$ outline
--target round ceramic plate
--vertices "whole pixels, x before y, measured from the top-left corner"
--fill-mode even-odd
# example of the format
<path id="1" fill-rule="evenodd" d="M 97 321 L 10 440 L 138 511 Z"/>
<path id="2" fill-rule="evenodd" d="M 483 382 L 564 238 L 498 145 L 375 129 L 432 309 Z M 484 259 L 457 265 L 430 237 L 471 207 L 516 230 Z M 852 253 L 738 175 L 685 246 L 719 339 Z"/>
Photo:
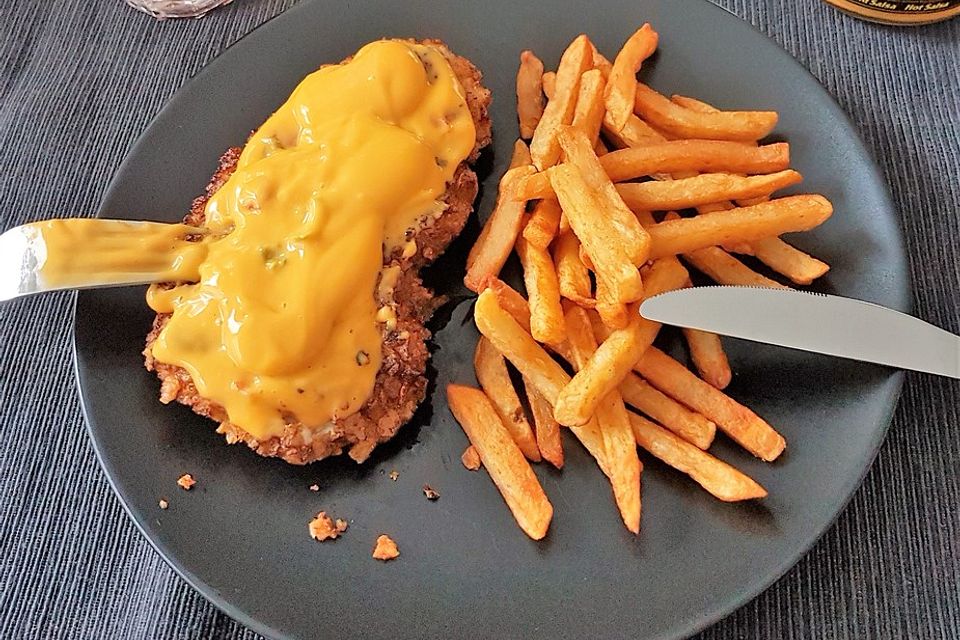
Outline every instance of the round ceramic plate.
<path id="1" fill-rule="evenodd" d="M 703 628 L 746 602 L 791 567 L 832 522 L 859 484 L 884 435 L 897 399 L 902 377 L 884 368 L 728 340 L 735 379 L 728 392 L 766 417 L 790 443 L 780 461 L 765 465 L 720 437 L 712 452 L 759 480 L 771 494 L 760 503 L 720 504 L 687 478 L 644 455 L 642 532 L 635 538 L 623 528 L 603 476 L 574 439 L 565 439 L 567 463 L 561 474 L 541 465 L 535 469 L 556 511 L 547 539 L 537 543 L 523 536 L 486 473 L 465 471 L 458 459 L 468 441 L 448 410 L 442 389 L 451 381 L 474 383 L 471 361 L 477 334 L 471 319 L 471 297 L 461 284 L 465 256 L 480 227 L 475 218 L 443 258 L 426 273 L 426 281 L 451 300 L 430 323 L 435 335 L 428 397 L 410 424 L 362 466 L 341 458 L 299 468 L 256 456 L 242 446 L 226 446 L 212 424 L 180 406 L 163 406 L 157 401 L 159 382 L 142 368 L 141 348 L 152 319 L 140 288 L 85 291 L 79 295 L 76 314 L 76 368 L 90 431 L 104 469 L 132 518 L 170 564 L 218 607 L 266 636 L 281 638 L 331 637 L 345 633 L 365 638 L 442 637 L 584 637 L 679 638 Z M 781 49 L 735 17 L 703 1 L 622 0 L 591 10 L 574 0 L 527 3 L 496 1 L 453 3 L 356 0 L 335 9 L 325 2 L 304 2 L 252 33 L 213 62 L 171 100 L 150 126 L 117 174 L 100 211 L 102 217 L 169 220 L 179 219 L 206 183 L 225 147 L 240 144 L 308 72 L 380 37 L 440 38 L 480 67 L 493 94 L 494 147 L 480 162 L 479 219 L 488 215 L 516 133 L 514 81 L 519 51 L 532 47 L 551 68 L 570 39 L 585 31 L 610 58 L 636 26 L 649 20 L 661 34 L 661 51 L 642 74 L 657 89 L 700 97 L 724 108 L 765 108 L 782 114 L 776 137 L 791 142 L 794 166 L 806 176 L 802 189 L 826 194 L 837 208 L 833 219 L 795 242 L 833 265 L 819 289 L 905 309 L 911 296 L 897 220 L 880 175 L 849 121 L 823 88 Z M 338 541 L 319 544 L 309 538 L 306 523 L 321 509 L 350 521 L 350 530 Z M 370 558 L 374 539 L 385 531 L 398 542 L 402 556 L 386 565 Z M 178 489 L 174 480 L 187 471 L 199 481 L 189 494 Z M 420 490 L 426 482 L 442 494 L 429 503 Z M 516 266 L 510 264 L 505 277 L 518 284 Z M 169 510 L 158 509 L 160 497 L 170 500 Z"/>

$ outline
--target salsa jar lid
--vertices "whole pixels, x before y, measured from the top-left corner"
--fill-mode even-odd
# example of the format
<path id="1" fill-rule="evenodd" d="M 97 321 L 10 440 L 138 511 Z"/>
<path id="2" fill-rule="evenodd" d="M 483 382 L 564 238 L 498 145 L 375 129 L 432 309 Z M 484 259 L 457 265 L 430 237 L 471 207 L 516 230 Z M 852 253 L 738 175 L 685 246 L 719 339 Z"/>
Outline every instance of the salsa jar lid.
<path id="1" fill-rule="evenodd" d="M 824 0 L 828 3 L 840 9 L 865 19 L 886 24 L 919 25 L 943 21 L 960 15 L 960 0 L 921 1 L 879 0 Z"/>

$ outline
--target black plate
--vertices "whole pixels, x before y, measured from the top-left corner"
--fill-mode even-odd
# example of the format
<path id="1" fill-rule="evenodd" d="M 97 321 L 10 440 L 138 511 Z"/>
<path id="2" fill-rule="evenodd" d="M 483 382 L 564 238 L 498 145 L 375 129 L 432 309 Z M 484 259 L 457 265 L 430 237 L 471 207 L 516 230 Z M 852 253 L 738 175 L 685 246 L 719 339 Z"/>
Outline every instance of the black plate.
<path id="1" fill-rule="evenodd" d="M 448 412 L 442 390 L 449 381 L 474 382 L 471 359 L 476 337 L 468 293 L 459 284 L 466 251 L 479 229 L 475 221 L 427 278 L 454 301 L 437 314 L 431 395 L 412 423 L 362 467 L 341 459 L 299 468 L 257 457 L 241 446 L 227 447 L 209 423 L 182 407 L 159 405 L 157 380 L 142 369 L 140 351 L 151 319 L 140 289 L 82 291 L 75 312 L 77 370 L 85 411 L 100 460 L 127 510 L 158 550 L 189 582 L 225 611 L 266 636 L 331 637 L 345 633 L 367 638 L 430 637 L 597 637 L 675 638 L 697 631 L 743 604 L 792 566 L 830 524 L 858 486 L 884 435 L 900 389 L 901 376 L 883 368 L 728 341 L 736 376 L 730 392 L 783 431 L 790 446 L 777 464 L 762 464 L 721 438 L 713 450 L 766 485 L 771 496 L 760 504 L 722 505 L 683 476 L 644 456 L 642 535 L 635 539 L 623 529 L 603 476 L 574 441 L 566 440 L 568 464 L 562 473 L 536 469 L 557 511 L 547 540 L 536 544 L 522 535 L 486 474 L 465 471 L 458 460 L 467 440 Z M 513 84 L 519 50 L 532 47 L 553 67 L 564 45 L 582 30 L 610 57 L 636 25 L 650 20 L 661 33 L 661 51 L 644 75 L 658 89 L 701 97 L 723 107 L 773 108 L 783 115 L 776 134 L 791 142 L 795 167 L 807 176 L 803 189 L 825 193 L 837 207 L 833 220 L 795 241 L 834 265 L 821 289 L 907 309 L 910 286 L 896 217 L 879 173 L 846 117 L 816 81 L 782 50 L 739 20 L 705 1 L 625 0 L 587 11 L 580 2 L 391 2 L 370 0 L 333 7 L 323 2 L 303 2 L 230 48 L 173 98 L 150 126 L 116 176 L 99 214 L 105 217 L 175 220 L 202 189 L 222 149 L 242 142 L 309 70 L 350 54 L 365 42 L 384 36 L 438 37 L 481 67 L 494 94 L 495 149 L 485 157 L 480 217 L 487 216 L 516 131 Z M 337 542 L 318 544 L 309 539 L 306 524 L 320 508 L 351 520 L 350 530 Z M 402 556 L 386 565 L 370 558 L 374 539 L 384 531 L 398 541 Z M 189 494 L 177 489 L 175 479 L 188 471 L 199 481 Z M 420 493 L 427 482 L 443 494 L 434 504 Z M 159 497 L 170 500 L 169 511 L 157 508 Z"/>

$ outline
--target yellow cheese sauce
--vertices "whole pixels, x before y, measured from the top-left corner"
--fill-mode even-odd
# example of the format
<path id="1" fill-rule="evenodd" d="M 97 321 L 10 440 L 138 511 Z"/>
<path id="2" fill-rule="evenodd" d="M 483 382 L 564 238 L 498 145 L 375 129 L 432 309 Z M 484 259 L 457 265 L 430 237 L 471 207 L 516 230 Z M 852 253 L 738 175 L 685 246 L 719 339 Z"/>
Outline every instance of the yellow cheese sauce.
<path id="1" fill-rule="evenodd" d="M 381 361 L 382 332 L 390 329 L 390 313 L 375 299 L 385 255 L 405 245 L 409 234 L 440 213 L 446 184 L 475 145 L 475 127 L 462 88 L 444 56 L 433 47 L 397 41 L 378 41 L 363 47 L 349 63 L 324 67 L 305 78 L 285 103 L 250 138 L 231 177 L 208 201 L 205 211 L 209 236 L 202 241 L 206 252 L 193 283 L 149 290 L 147 303 L 158 312 L 173 314 L 151 348 L 155 360 L 187 369 L 200 394 L 224 406 L 231 421 L 260 440 L 281 434 L 294 420 L 316 428 L 356 412 L 370 396 Z M 378 288 L 391 294 L 397 271 L 387 271 Z"/>
<path id="2" fill-rule="evenodd" d="M 181 224 L 170 224 L 93 219 L 56 219 L 29 224 L 30 230 L 39 234 L 43 241 L 43 254 L 39 274 L 44 284 L 51 287 L 70 287 L 83 286 L 93 282 L 100 284 L 127 282 L 134 280 L 192 281 L 198 278 L 200 265 L 207 255 L 207 243 L 187 241 L 187 238 L 206 231 Z"/>

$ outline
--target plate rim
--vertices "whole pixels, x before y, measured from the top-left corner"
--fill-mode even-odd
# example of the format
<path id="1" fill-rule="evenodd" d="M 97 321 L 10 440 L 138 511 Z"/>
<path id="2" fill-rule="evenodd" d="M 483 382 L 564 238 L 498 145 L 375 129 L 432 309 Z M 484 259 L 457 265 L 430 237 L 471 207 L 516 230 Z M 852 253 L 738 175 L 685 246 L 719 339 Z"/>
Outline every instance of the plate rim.
<path id="1" fill-rule="evenodd" d="M 904 371 L 892 370 L 886 380 L 892 380 L 894 386 L 886 399 L 879 429 L 868 450 L 864 450 L 864 463 L 859 475 L 843 485 L 844 498 L 828 521 L 816 528 L 761 581 L 728 597 L 726 601 L 676 627 L 675 632 L 661 636 L 666 640 L 681 640 L 707 629 L 740 609 L 767 590 L 807 556 L 812 548 L 836 523 L 858 491 L 871 470 L 886 439 L 901 398 L 905 376 Z M 275 640 L 286 640 L 293 637 L 255 618 L 220 595 L 216 589 L 186 567 L 152 529 L 146 512 L 139 514 L 132 499 L 119 485 L 119 474 L 107 457 L 94 431 L 94 422 L 84 388 L 84 374 L 81 369 L 76 325 L 78 316 L 78 296 L 74 295 L 71 348 L 79 402 L 86 429 L 99 464 L 119 502 L 136 527 L 162 559 L 182 579 L 223 613 L 262 636 Z M 851 138 L 870 175 L 876 181 L 884 206 L 899 219 L 899 211 L 892 197 L 889 184 L 875 158 L 849 115 L 834 96 L 809 69 L 774 39 L 732 11 L 709 0 L 697 0 L 697 3 L 718 11 L 743 24 L 775 48 L 780 56 L 807 75 L 835 112 L 835 117 L 852 132 Z M 102 217 L 103 207 L 118 187 L 117 177 L 123 173 L 144 145 L 146 136 L 181 92 L 214 72 L 211 67 L 254 32 L 275 28 L 274 21 L 289 14 L 294 16 L 320 0 L 303 0 L 295 5 L 271 17 L 242 35 L 209 60 L 165 99 L 138 136 L 114 171 L 97 207 L 96 217 Z M 915 308 L 915 283 L 910 267 L 904 230 L 898 225 L 891 243 L 903 268 L 904 290 L 895 293 L 899 299 L 893 308 L 912 314 Z"/>

